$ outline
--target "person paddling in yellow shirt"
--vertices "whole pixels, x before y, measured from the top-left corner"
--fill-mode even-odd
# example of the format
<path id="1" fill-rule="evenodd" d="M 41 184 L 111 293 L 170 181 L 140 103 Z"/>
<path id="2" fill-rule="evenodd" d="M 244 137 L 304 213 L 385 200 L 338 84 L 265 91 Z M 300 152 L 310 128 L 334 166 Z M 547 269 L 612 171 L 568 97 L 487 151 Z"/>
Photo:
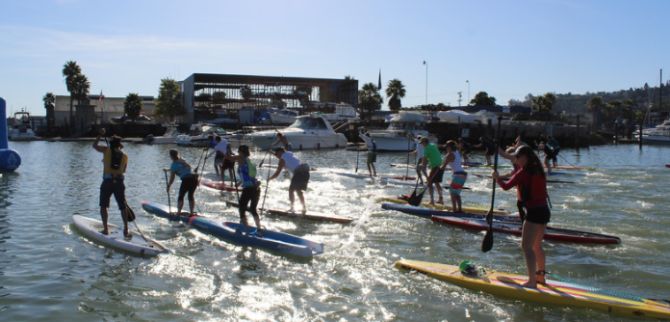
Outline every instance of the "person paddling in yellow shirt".
<path id="1" fill-rule="evenodd" d="M 100 188 L 100 193 L 99 202 L 101 218 L 103 223 L 103 229 L 102 234 L 109 235 L 108 222 L 108 213 L 107 208 L 109 207 L 111 196 L 114 195 L 116 201 L 122 216 L 124 227 L 123 233 L 126 238 L 131 238 L 128 229 L 128 212 L 125 195 L 124 175 L 128 164 L 128 157 L 122 150 L 121 138 L 117 136 L 113 136 L 110 141 L 108 146 L 103 146 L 99 145 L 100 138 L 106 133 L 102 128 L 93 144 L 93 148 L 97 151 L 103 154 L 103 162 L 104 166 L 103 173 L 103 181 Z"/>

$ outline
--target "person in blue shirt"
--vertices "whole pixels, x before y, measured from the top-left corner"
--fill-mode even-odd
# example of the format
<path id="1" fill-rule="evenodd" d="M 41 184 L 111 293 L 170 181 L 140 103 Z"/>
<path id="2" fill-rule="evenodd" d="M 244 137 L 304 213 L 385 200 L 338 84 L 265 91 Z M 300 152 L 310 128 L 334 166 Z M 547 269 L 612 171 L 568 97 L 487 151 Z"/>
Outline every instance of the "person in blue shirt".
<path id="1" fill-rule="evenodd" d="M 248 225 L 246 214 L 247 211 L 251 213 L 255 222 L 257 229 L 257 234 L 261 234 L 261 228 L 260 217 L 257 211 L 257 207 L 260 197 L 260 181 L 256 179 L 257 172 L 256 170 L 256 166 L 250 159 L 250 153 L 248 145 L 240 145 L 238 148 L 238 155 L 234 156 L 228 155 L 225 159 L 236 161 L 238 164 L 237 172 L 239 176 L 237 184 L 242 186 L 242 192 L 239 198 L 239 203 L 238 207 L 240 218 L 240 224 L 246 228 Z"/>
<path id="2" fill-rule="evenodd" d="M 192 173 L 190 165 L 185 160 L 181 159 L 177 150 L 170 150 L 169 152 L 172 163 L 169 169 L 171 173 L 167 187 L 167 192 L 170 193 L 170 188 L 176 176 L 179 176 L 181 180 L 178 197 L 178 205 L 177 214 L 180 214 L 183 207 L 184 199 L 185 194 L 188 192 L 189 206 L 190 214 L 194 214 L 195 201 L 194 196 L 195 191 L 198 185 L 198 179 L 197 174 Z"/>

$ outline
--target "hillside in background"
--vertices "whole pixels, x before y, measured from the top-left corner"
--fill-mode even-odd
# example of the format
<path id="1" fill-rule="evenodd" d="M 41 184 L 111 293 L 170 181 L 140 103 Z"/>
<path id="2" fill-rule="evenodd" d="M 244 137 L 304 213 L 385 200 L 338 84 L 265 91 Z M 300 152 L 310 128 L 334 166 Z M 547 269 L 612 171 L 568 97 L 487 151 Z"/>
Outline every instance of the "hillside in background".
<path id="1" fill-rule="evenodd" d="M 588 92 L 584 94 L 574 94 L 570 93 L 564 94 L 555 94 L 556 100 L 552 109 L 552 113 L 560 113 L 564 111 L 569 114 L 581 114 L 590 113 L 587 109 L 587 101 L 593 97 L 600 96 L 605 103 L 617 102 L 624 103 L 628 100 L 632 108 L 637 109 L 646 109 L 651 105 L 653 111 L 659 111 L 666 112 L 670 111 L 670 80 L 663 85 L 662 97 L 663 109 L 659 108 L 659 95 L 660 91 L 658 86 L 654 87 L 650 87 L 646 84 L 639 88 L 630 88 L 627 90 L 623 90 L 612 92 Z M 533 95 L 528 94 L 523 101 L 514 100 L 510 100 L 509 105 L 515 105 L 532 106 Z"/>

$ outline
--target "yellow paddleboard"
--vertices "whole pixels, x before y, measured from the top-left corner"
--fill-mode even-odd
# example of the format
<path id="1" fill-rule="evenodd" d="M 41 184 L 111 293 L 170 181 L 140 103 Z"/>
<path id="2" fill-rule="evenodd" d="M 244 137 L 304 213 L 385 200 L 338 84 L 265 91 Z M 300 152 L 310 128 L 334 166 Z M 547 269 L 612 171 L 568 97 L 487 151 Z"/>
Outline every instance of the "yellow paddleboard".
<path id="1" fill-rule="evenodd" d="M 572 283 L 548 280 L 546 286 L 538 284 L 538 289 L 525 288 L 520 286 L 527 281 L 527 277 L 523 276 L 492 271 L 482 272 L 479 276 L 471 277 L 463 275 L 458 266 L 411 260 L 401 260 L 394 263 L 397 268 L 411 269 L 450 283 L 470 289 L 483 291 L 494 295 L 526 301 L 547 304 L 588 308 L 628 316 L 659 318 L 666 319 L 670 318 L 670 305 L 667 301 L 647 299 L 631 295 L 590 287 Z"/>
<path id="2" fill-rule="evenodd" d="M 489 208 L 482 206 L 463 206 L 462 208 L 463 212 L 475 214 L 480 214 L 484 215 L 488 214 Z M 439 204 L 431 205 L 427 202 L 423 202 L 420 207 L 422 207 L 444 211 L 452 211 L 452 207 L 450 206 Z M 390 197 L 382 197 L 375 200 L 378 202 L 388 202 L 402 204 L 407 204 L 407 201 L 398 198 Z M 511 213 L 502 209 L 494 209 L 494 214 L 499 215 L 508 215 Z"/>

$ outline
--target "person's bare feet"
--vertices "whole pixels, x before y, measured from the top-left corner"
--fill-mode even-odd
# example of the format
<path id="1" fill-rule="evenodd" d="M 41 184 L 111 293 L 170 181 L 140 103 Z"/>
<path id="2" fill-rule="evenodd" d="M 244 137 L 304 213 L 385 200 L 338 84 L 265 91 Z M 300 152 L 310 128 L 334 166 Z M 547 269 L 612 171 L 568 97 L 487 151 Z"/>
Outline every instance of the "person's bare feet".
<path id="1" fill-rule="evenodd" d="M 101 230 L 100 233 L 104 235 L 109 235 L 109 231 L 107 230 Z"/>
<path id="2" fill-rule="evenodd" d="M 523 284 L 522 283 L 522 287 L 526 288 L 530 288 L 535 289 L 537 288 L 537 282 L 533 283 L 532 283 L 529 281 L 527 282 Z"/>

